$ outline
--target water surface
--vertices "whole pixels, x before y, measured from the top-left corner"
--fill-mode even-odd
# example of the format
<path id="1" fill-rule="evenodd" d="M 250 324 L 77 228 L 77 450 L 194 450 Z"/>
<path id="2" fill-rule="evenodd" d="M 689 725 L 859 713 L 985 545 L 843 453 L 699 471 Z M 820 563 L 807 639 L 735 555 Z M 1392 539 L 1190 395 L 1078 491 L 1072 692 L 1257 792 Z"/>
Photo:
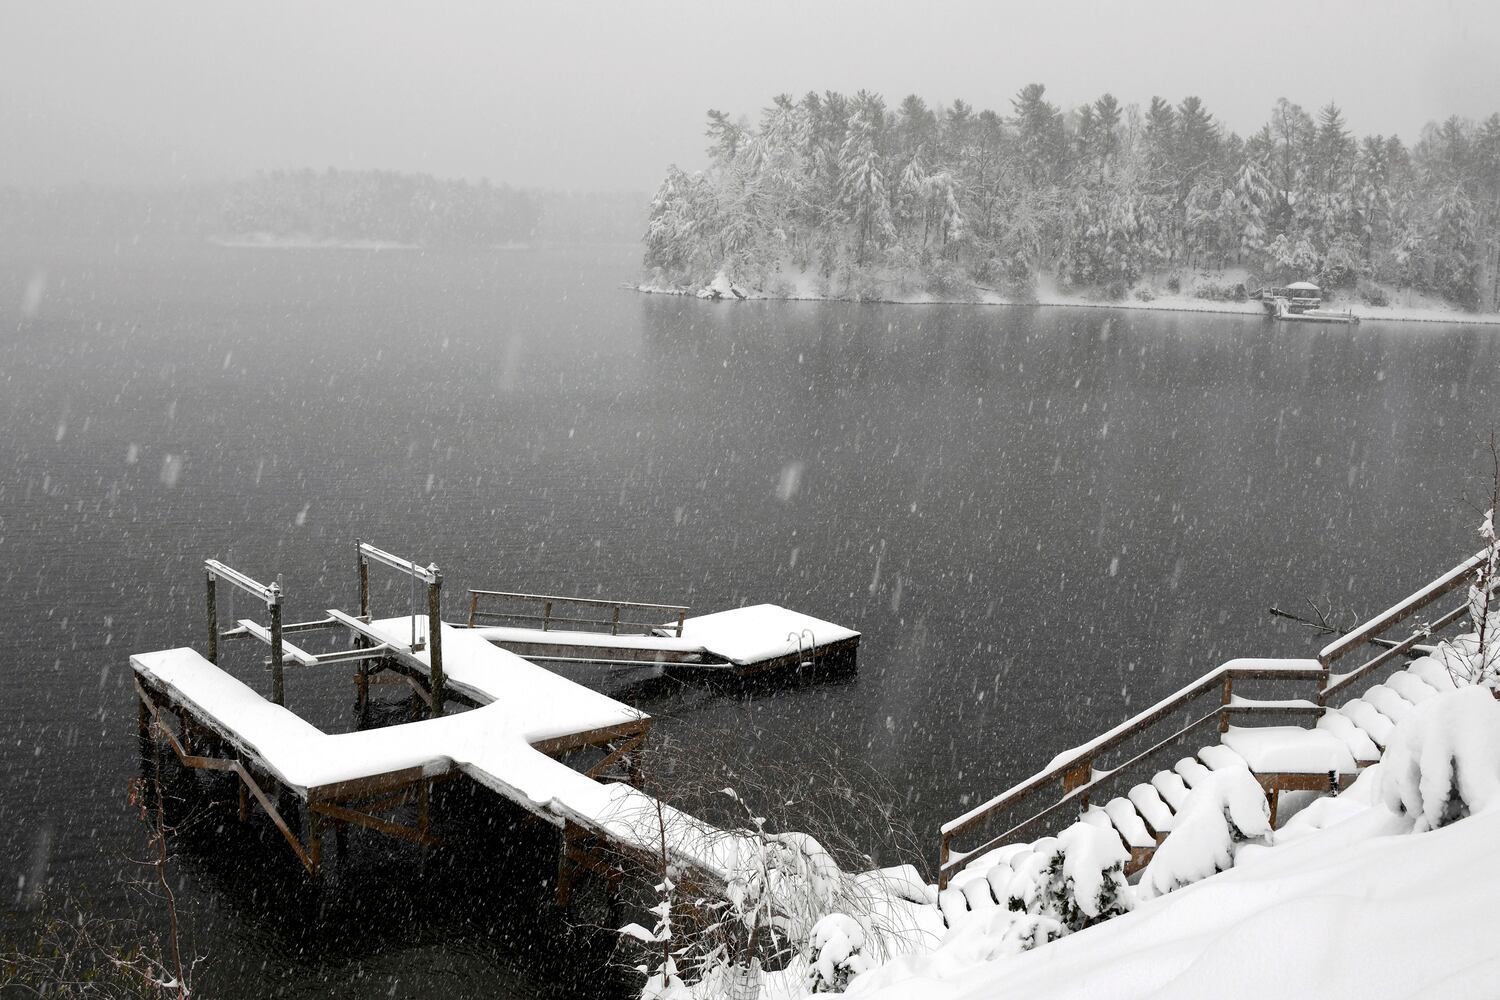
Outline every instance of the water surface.
<path id="1" fill-rule="evenodd" d="M 1308 655 L 1318 643 L 1264 613 L 1309 598 L 1368 615 L 1413 589 L 1475 546 L 1473 502 L 1485 495 L 1498 349 L 1485 329 L 1371 322 L 1357 328 L 1274 325 L 1255 317 L 1060 309 L 795 303 L 712 303 L 623 292 L 639 257 L 630 247 L 478 253 L 274 251 L 141 243 L 0 248 L 0 637 L 10 683 L 0 755 L 0 837 L 17 908 L 36 872 L 119 913 L 137 907 L 115 884 L 142 840 L 122 790 L 137 769 L 128 653 L 202 642 L 200 560 L 216 556 L 262 579 L 282 576 L 293 617 L 355 604 L 354 538 L 441 565 L 455 618 L 466 586 L 610 596 L 715 609 L 768 600 L 863 631 L 857 678 L 738 692 L 662 683 L 624 692 L 660 719 L 657 735 L 686 748 L 652 778 L 685 798 L 718 780 L 754 788 L 791 823 L 839 813 L 845 783 L 890 799 L 894 821 L 915 827 L 931 860 L 938 823 L 1232 655 Z M 264 823 L 248 833 L 212 804 L 199 812 L 176 868 L 207 996 L 421 995 L 436 988 L 529 995 L 593 990 L 608 938 L 544 911 L 553 861 L 544 837 L 517 835 L 483 803 L 450 806 L 473 835 L 459 866 L 368 837 L 323 890 L 309 891 Z M 291 681 L 290 703 L 327 728 L 349 725 L 347 680 L 302 674 Z M 896 861 L 883 818 L 849 817 L 851 835 L 882 864 Z M 394 581 L 377 589 L 376 612 L 406 613 L 406 589 Z"/>

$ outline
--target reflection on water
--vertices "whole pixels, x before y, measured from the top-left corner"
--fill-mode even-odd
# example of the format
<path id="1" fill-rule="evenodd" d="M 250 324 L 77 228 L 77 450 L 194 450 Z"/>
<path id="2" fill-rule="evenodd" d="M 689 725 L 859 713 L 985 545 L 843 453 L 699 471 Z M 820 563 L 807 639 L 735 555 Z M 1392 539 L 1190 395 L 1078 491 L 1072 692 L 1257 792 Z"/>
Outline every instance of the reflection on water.
<path id="1" fill-rule="evenodd" d="M 712 303 L 618 291 L 637 261 L 631 248 L 487 255 L 239 251 L 202 246 L 7 248 L 0 259 L 0 420 L 0 642 L 13 680 L 1 757 L 0 838 L 20 877 L 42 844 L 50 877 L 106 895 L 120 854 L 140 841 L 120 801 L 135 763 L 127 652 L 200 641 L 200 558 L 214 555 L 262 578 L 283 575 L 292 617 L 354 604 L 353 539 L 440 563 L 454 599 L 468 585 L 690 604 L 703 611 L 768 600 L 863 630 L 859 676 L 843 682 L 728 691 L 657 681 L 633 689 L 664 735 L 700 745 L 667 775 L 684 791 L 722 775 L 706 761 L 731 761 L 747 783 L 761 760 L 794 765 L 811 777 L 868 766 L 895 790 L 896 817 L 929 834 L 945 818 L 1232 654 L 1307 653 L 1312 640 L 1267 618 L 1264 608 L 1312 597 L 1367 612 L 1386 605 L 1470 548 L 1492 416 L 1497 356 L 1491 331 L 1419 325 L 1297 329 L 1251 317 L 1087 310 L 798 303 Z M 523 851 L 532 863 L 412 870 L 412 855 L 367 839 L 336 886 L 309 898 L 280 848 L 258 828 L 195 835 L 181 871 L 194 926 L 216 942 L 205 980 L 217 996 L 320 995 L 358 975 L 398 977 L 397 994 L 443 983 L 539 990 L 555 925 L 515 918 L 539 906 L 551 859 L 501 818 L 468 860 Z M 353 697 L 346 680 L 293 672 L 290 702 L 323 726 L 339 725 Z M 405 590 L 377 580 L 376 607 L 405 608 Z M 873 820 L 862 841 L 889 863 Z M 236 847 L 232 863 L 216 857 L 218 837 Z"/>

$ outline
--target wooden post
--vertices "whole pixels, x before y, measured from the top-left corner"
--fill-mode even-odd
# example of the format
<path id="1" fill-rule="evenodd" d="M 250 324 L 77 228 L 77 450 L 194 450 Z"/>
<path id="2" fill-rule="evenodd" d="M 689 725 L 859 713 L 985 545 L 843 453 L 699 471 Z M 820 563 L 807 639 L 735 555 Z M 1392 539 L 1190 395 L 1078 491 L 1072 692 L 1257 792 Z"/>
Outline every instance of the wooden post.
<path id="1" fill-rule="evenodd" d="M 359 613 L 362 620 L 368 622 L 370 617 L 369 572 L 368 563 L 362 548 L 362 543 L 358 539 L 356 543 L 357 553 L 357 565 L 359 585 Z"/>
<path id="2" fill-rule="evenodd" d="M 544 601 L 544 611 L 542 625 L 542 631 L 549 631 L 549 626 L 552 607 L 552 601 Z"/>
<path id="3" fill-rule="evenodd" d="M 479 593 L 471 591 L 471 597 L 469 615 L 467 624 L 470 629 L 474 628 L 477 616 L 477 610 L 479 599 Z"/>
<path id="4" fill-rule="evenodd" d="M 617 605 L 613 607 L 611 635 L 618 635 L 620 619 L 620 607 Z"/>
<path id="5" fill-rule="evenodd" d="M 445 685 L 442 661 L 441 632 L 441 574 L 436 564 L 430 564 L 428 569 L 432 577 L 428 587 L 428 645 L 430 657 L 431 683 L 431 715 L 435 718 L 443 715 L 444 691 Z"/>
<path id="6" fill-rule="evenodd" d="M 1232 701 L 1232 687 L 1233 679 L 1231 674 L 1226 671 L 1223 682 L 1221 700 L 1221 708 L 1218 721 L 1218 730 L 1221 735 L 1226 733 L 1229 725 L 1229 715 L 1227 710 Z"/>
<path id="7" fill-rule="evenodd" d="M 681 639 L 685 622 L 686 612 L 681 610 L 678 612 L 678 620 L 676 628 L 676 637 Z"/>
<path id="8" fill-rule="evenodd" d="M 1063 777 L 1063 793 L 1067 794 L 1087 784 L 1093 777 L 1093 759 L 1086 759 L 1067 771 Z M 1084 795 L 1079 801 L 1079 807 L 1080 813 L 1088 807 L 1088 796 Z"/>
<path id="9" fill-rule="evenodd" d="M 272 599 L 269 605 L 270 620 L 272 685 L 273 691 L 272 699 L 275 704 L 285 706 L 285 696 L 282 627 L 281 589 L 279 583 L 272 583 L 269 589 Z"/>
<path id="10" fill-rule="evenodd" d="M 206 611 L 208 634 L 208 661 L 217 664 L 219 635 L 218 637 L 216 597 L 216 578 L 212 571 L 207 571 L 206 576 Z"/>

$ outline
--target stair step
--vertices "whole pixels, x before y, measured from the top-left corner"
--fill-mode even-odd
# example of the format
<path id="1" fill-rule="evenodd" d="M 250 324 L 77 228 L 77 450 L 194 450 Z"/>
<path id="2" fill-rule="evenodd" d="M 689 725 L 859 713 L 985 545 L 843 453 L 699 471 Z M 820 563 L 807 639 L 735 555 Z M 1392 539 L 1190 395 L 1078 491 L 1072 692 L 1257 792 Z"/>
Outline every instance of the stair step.
<path id="1" fill-rule="evenodd" d="M 1199 750 L 1198 757 L 1211 769 L 1216 771 L 1228 767 L 1248 767 L 1244 758 L 1231 748 L 1222 744 L 1216 744 Z"/>
<path id="2" fill-rule="evenodd" d="M 1156 840 L 1132 803 L 1126 798 L 1118 797 L 1107 802 L 1103 808 L 1127 846 L 1132 849 L 1155 847 Z"/>
<path id="3" fill-rule="evenodd" d="M 1189 795 L 1189 790 L 1185 782 L 1175 772 L 1167 771 L 1162 771 L 1153 776 L 1151 783 L 1174 813 L 1178 812 Z"/>
<path id="4" fill-rule="evenodd" d="M 1379 759 L 1381 751 L 1365 732 L 1354 724 L 1340 709 L 1330 709 L 1318 722 L 1316 728 L 1327 731 L 1342 740 L 1349 749 L 1356 762 L 1371 762 Z"/>
<path id="5" fill-rule="evenodd" d="M 1139 814 L 1158 836 L 1163 836 L 1170 832 L 1173 826 L 1173 814 L 1156 789 L 1151 785 L 1143 783 L 1135 786 L 1129 791 L 1127 797 L 1136 808 Z"/>
<path id="6" fill-rule="evenodd" d="M 1408 665 L 1405 672 L 1418 678 L 1439 692 L 1448 691 L 1454 689 L 1454 682 L 1446 667 L 1435 657 L 1422 657 Z"/>
<path id="7" fill-rule="evenodd" d="M 1339 708 L 1343 715 L 1368 736 L 1382 750 L 1388 743 L 1395 724 L 1368 703 L 1360 699 L 1354 699 Z"/>
<path id="8" fill-rule="evenodd" d="M 1196 788 L 1210 780 L 1212 771 L 1197 759 L 1192 757 L 1185 757 L 1177 762 L 1173 769 L 1176 774 L 1181 777 L 1189 789 Z"/>
<path id="9" fill-rule="evenodd" d="M 1408 702 L 1414 705 L 1418 705 L 1437 694 L 1437 690 L 1423 680 L 1407 671 L 1403 670 L 1396 673 L 1386 680 L 1385 684 Z"/>
<path id="10" fill-rule="evenodd" d="M 1409 717 L 1414 709 L 1413 705 L 1394 690 L 1384 684 L 1378 684 L 1373 686 L 1362 695 L 1362 699 L 1395 723 L 1399 723 Z"/>

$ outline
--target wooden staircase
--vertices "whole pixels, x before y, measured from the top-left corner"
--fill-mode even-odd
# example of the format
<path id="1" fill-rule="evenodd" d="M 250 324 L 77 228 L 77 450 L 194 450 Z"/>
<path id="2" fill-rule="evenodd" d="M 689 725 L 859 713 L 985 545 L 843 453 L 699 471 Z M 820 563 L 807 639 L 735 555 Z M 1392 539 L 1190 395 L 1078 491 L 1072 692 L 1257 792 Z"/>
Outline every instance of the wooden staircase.
<path id="1" fill-rule="evenodd" d="M 1453 679 L 1425 639 L 1467 618 L 1468 600 L 1396 642 L 1386 634 L 1453 590 L 1466 587 L 1491 554 L 1486 548 L 1401 602 L 1323 648 L 1316 660 L 1232 660 L 1086 744 L 1060 755 L 1045 769 L 941 827 L 938 905 L 949 927 L 1005 901 L 1011 873 L 1026 854 L 1053 847 L 1047 834 L 1079 819 L 1115 832 L 1129 853 L 1127 876 L 1144 868 L 1168 834 L 1190 791 L 1222 767 L 1247 767 L 1267 792 L 1274 827 L 1282 791 L 1338 792 L 1379 759 L 1395 727 L 1416 705 L 1453 685 Z M 1236 683 L 1268 683 L 1283 687 L 1313 683 L 1313 699 L 1247 698 L 1235 693 Z M 1334 673 L 1335 664 L 1372 643 L 1381 651 L 1346 672 Z M 1335 707 L 1330 700 L 1400 663 L 1383 681 Z M 1212 733 L 1218 737 L 1162 768 L 1174 749 L 1192 745 Z M 1291 719 L 1314 720 L 1311 727 L 1253 724 Z M 984 837 L 970 848 L 957 846 Z"/>

